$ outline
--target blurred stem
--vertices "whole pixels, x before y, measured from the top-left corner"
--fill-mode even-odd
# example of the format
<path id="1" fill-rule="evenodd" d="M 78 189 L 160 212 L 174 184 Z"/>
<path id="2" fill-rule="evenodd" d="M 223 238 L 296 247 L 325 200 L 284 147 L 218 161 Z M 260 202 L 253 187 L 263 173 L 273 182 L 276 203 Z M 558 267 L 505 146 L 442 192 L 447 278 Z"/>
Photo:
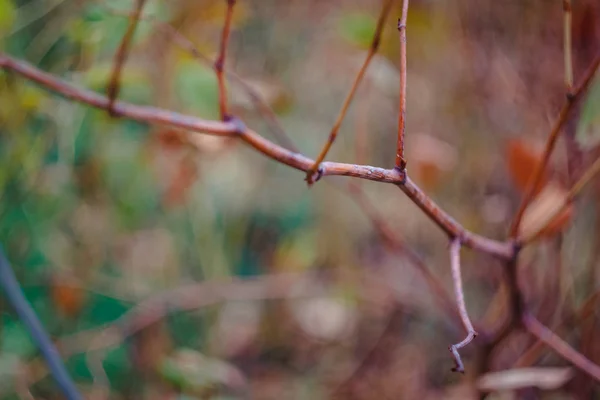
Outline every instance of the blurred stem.
<path id="1" fill-rule="evenodd" d="M 83 399 L 79 393 L 74 383 L 68 373 L 60 357 L 58 352 L 33 309 L 25 297 L 8 261 L 6 258 L 2 248 L 0 246 L 0 284 L 8 301 L 12 306 L 41 352 L 57 384 L 67 399 L 72 400 L 76 400 Z"/>
<path id="2" fill-rule="evenodd" d="M 219 90 L 219 108 L 222 122 L 226 120 L 228 116 L 227 95 L 224 74 L 224 69 L 229 41 L 233 12 L 236 0 L 226 0 L 227 4 L 227 7 L 225 19 L 222 31 L 218 57 L 215 62 L 214 67 L 216 72 Z"/>
<path id="3" fill-rule="evenodd" d="M 402 13 L 401 17 L 398 21 L 398 26 L 400 46 L 400 80 L 398 126 L 398 131 L 396 155 L 396 159 L 395 166 L 401 170 L 404 170 L 406 166 L 406 161 L 404 157 L 404 140 L 406 120 L 406 86 L 407 74 L 406 37 L 406 25 L 409 1 L 407 0 L 403 0 Z"/>

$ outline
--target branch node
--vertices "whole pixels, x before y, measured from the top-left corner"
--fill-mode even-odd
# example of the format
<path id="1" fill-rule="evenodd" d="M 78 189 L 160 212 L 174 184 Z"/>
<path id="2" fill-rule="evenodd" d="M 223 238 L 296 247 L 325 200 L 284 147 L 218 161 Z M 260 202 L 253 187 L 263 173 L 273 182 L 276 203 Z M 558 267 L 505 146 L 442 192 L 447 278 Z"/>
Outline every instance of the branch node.
<path id="1" fill-rule="evenodd" d="M 247 128 L 243 121 L 239 118 L 231 114 L 225 114 L 223 120 L 223 121 L 232 125 L 236 134 L 240 135 L 246 132 Z"/>

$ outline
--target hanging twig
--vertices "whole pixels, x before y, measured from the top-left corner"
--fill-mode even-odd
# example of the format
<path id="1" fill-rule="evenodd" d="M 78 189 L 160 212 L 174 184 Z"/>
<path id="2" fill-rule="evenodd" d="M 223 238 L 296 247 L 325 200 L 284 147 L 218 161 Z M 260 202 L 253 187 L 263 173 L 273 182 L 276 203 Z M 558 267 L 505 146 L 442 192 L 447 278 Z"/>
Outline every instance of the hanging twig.
<path id="1" fill-rule="evenodd" d="M 59 354 L 40 321 L 35 312 L 25 297 L 1 247 L 0 248 L 0 284 L 7 300 L 12 306 L 41 352 L 57 384 L 67 399 L 72 400 L 84 399 L 79 393 L 74 383 L 68 373 L 61 359 Z"/>
<path id="2" fill-rule="evenodd" d="M 477 335 L 468 315 L 464 298 L 464 291 L 463 291 L 461 274 L 460 257 L 461 244 L 460 239 L 456 238 L 451 241 L 450 248 L 450 254 L 451 268 L 456 299 L 460 317 L 467 334 L 466 338 L 462 341 L 448 347 L 454 357 L 456 366 L 452 370 L 464 373 L 464 367 L 458 350 L 469 344 Z"/>

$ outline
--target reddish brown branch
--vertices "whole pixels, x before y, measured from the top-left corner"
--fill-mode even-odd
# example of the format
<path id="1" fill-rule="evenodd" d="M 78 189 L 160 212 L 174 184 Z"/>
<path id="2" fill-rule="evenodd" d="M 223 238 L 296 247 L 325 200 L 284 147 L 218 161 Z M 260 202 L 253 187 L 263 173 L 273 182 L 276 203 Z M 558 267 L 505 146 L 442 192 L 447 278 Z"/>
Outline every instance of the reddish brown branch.
<path id="1" fill-rule="evenodd" d="M 525 313 L 522 318 L 523 323 L 528 332 L 529 332 L 553 350 L 558 353 L 561 357 L 570 362 L 579 369 L 600 383 L 600 367 L 592 362 L 580 353 L 575 350 L 567 343 L 541 323 L 532 315 L 529 313 Z"/>
<path id="2" fill-rule="evenodd" d="M 460 239 L 453 239 L 450 245 L 450 254 L 451 268 L 456 299 L 460 317 L 467 334 L 466 338 L 462 341 L 448 347 L 454 357 L 456 366 L 452 370 L 464 373 L 464 367 L 458 350 L 469 344 L 477 335 L 468 315 L 465 302 L 460 267 L 460 256 L 461 244 Z"/>
<path id="3" fill-rule="evenodd" d="M 560 132 L 565 123 L 566 123 L 574 105 L 588 87 L 600 64 L 600 54 L 598 54 L 584 75 L 582 80 L 568 97 L 566 102 L 563 106 L 555 122 L 546 144 L 541 162 L 536 167 L 516 215 L 510 231 L 511 237 L 516 237 L 526 208 L 529 204 L 540 187 L 544 173 L 551 155 L 555 147 Z"/>
<path id="4" fill-rule="evenodd" d="M 396 161 L 395 163 L 396 167 L 403 171 L 406 166 L 406 161 L 404 157 L 404 140 L 406 120 L 406 78 L 407 70 L 406 43 L 406 25 L 409 1 L 407 0 L 403 0 L 402 13 L 401 17 L 398 21 L 398 26 L 400 46 L 400 80 L 398 126 Z"/>
<path id="5" fill-rule="evenodd" d="M 136 0 L 135 8 L 129 19 L 129 23 L 126 31 L 121 41 L 114 58 L 114 62 L 106 92 L 109 100 L 107 110 L 112 116 L 118 115 L 117 110 L 113 107 L 120 91 L 121 79 L 121 73 L 129 52 L 130 46 L 146 0 Z"/>
<path id="6" fill-rule="evenodd" d="M 214 66 L 217 78 L 219 90 L 219 107 L 221 120 L 225 121 L 228 115 L 227 106 L 227 95 L 224 74 L 224 69 L 231 27 L 233 12 L 236 0 L 226 0 L 227 4 L 227 7 L 225 19 L 221 37 L 219 52 L 217 59 L 215 62 Z"/>
<path id="7" fill-rule="evenodd" d="M 381 35 L 383 30 L 386 17 L 394 0 L 385 0 L 379 16 L 374 36 L 366 58 L 358 73 L 346 98 L 330 132 L 328 139 L 311 168 L 307 171 L 306 180 L 309 185 L 318 180 L 318 170 L 320 165 L 324 160 L 335 140 L 338 134 L 339 130 L 348 110 L 348 109 L 372 59 L 375 55 L 378 49 L 381 39 Z"/>
<path id="8" fill-rule="evenodd" d="M 168 125 L 196 132 L 227 136 L 236 136 L 267 157 L 301 171 L 309 171 L 314 164 L 313 160 L 301 154 L 290 151 L 268 140 L 244 126 L 237 120 L 226 122 L 210 121 L 154 107 L 133 105 L 125 102 L 116 101 L 113 108 L 122 116 L 142 122 Z M 486 238 L 468 231 L 455 221 L 418 188 L 405 174 L 395 169 L 385 169 L 371 166 L 329 162 L 323 162 L 319 168 L 318 175 L 323 176 L 335 175 L 356 177 L 379 182 L 393 183 L 399 186 L 407 195 L 416 204 L 437 224 L 445 231 L 455 237 L 459 237 L 464 245 L 503 259 L 511 258 L 512 254 L 512 244 L 501 242 Z M 0 54 L 0 67 L 13 71 L 38 84 L 67 98 L 102 109 L 107 109 L 109 100 L 100 94 L 77 87 L 40 70 L 22 61 Z"/>

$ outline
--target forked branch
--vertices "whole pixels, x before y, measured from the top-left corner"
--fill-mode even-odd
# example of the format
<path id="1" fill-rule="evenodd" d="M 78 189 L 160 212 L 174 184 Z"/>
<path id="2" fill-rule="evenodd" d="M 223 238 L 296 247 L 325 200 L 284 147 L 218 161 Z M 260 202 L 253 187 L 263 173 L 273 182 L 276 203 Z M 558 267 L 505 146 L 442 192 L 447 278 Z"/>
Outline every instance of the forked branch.
<path id="1" fill-rule="evenodd" d="M 328 139 L 314 163 L 308 171 L 305 179 L 310 186 L 322 176 L 318 172 L 320 164 L 323 162 L 326 156 L 337 137 L 339 130 L 358 87 L 361 82 L 372 59 L 375 55 L 379 47 L 386 17 L 394 0 L 385 0 L 379 16 L 375 32 L 367 56 L 358 73 L 335 121 L 329 135 Z"/>

